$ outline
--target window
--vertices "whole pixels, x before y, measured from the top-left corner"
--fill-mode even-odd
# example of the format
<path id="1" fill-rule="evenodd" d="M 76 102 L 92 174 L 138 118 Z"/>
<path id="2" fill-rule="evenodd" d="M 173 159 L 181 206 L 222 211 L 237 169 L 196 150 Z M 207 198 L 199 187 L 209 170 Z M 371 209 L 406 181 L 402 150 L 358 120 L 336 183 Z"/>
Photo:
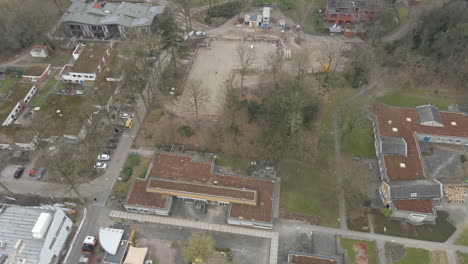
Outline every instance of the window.
<path id="1" fill-rule="evenodd" d="M 412 198 L 417 197 L 417 193 L 410 193 L 410 195 Z"/>
<path id="2" fill-rule="evenodd" d="M 70 231 L 70 227 L 68 225 L 66 228 L 67 231 Z"/>
<path id="3" fill-rule="evenodd" d="M 456 140 L 455 142 L 458 144 L 462 143 L 461 142 L 461 140 Z"/>
<path id="4" fill-rule="evenodd" d="M 72 75 L 72 77 L 78 77 L 76 75 Z"/>

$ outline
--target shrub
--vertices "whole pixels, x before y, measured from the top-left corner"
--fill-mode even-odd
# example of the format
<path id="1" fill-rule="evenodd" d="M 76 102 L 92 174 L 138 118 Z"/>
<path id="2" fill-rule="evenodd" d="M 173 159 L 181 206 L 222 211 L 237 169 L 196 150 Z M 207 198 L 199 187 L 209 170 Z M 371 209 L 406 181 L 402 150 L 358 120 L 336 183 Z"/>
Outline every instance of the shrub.
<path id="1" fill-rule="evenodd" d="M 208 15 L 207 14 L 204 18 L 205 23 L 207 24 L 211 24 L 212 22 L 212 20 L 210 16 Z"/>
<path id="2" fill-rule="evenodd" d="M 352 88 L 359 88 L 363 85 L 367 84 L 368 74 L 368 68 L 361 64 L 355 64 L 353 65 L 352 65 L 350 70 L 345 74 L 346 80 L 348 81 Z"/>
<path id="3" fill-rule="evenodd" d="M 184 125 L 180 127 L 179 128 L 178 130 L 181 135 L 187 138 L 190 138 L 193 134 L 194 136 L 194 130 L 189 126 Z"/>
<path id="4" fill-rule="evenodd" d="M 131 178 L 133 171 L 132 167 L 126 166 L 123 168 L 122 177 L 122 181 L 125 182 L 126 182 Z"/>
<path id="5" fill-rule="evenodd" d="M 248 113 L 248 122 L 250 123 L 257 120 L 258 114 L 259 116 L 262 112 L 262 105 L 257 103 L 256 101 L 249 101 L 247 105 Z"/>
<path id="6" fill-rule="evenodd" d="M 466 161 L 466 157 L 463 153 L 461 156 L 460 154 L 460 159 L 461 163 L 465 163 Z"/>
<path id="7" fill-rule="evenodd" d="M 239 12 L 241 7 L 241 3 L 237 1 L 235 2 L 230 2 L 220 5 L 214 6 L 208 9 L 206 14 L 210 17 L 221 17 L 230 18 L 232 17 Z"/>
<path id="8" fill-rule="evenodd" d="M 306 125 L 310 124 L 313 120 L 315 116 L 317 109 L 317 104 L 314 102 L 312 102 L 305 106 L 302 111 L 303 113 L 303 124 Z"/>

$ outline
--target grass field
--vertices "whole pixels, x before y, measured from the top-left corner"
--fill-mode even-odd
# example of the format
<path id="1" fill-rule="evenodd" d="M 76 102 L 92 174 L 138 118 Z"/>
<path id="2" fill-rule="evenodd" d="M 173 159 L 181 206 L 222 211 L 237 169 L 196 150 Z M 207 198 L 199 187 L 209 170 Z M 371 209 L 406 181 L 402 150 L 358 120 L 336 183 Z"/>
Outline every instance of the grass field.
<path id="1" fill-rule="evenodd" d="M 456 241 L 455 243 L 459 245 L 461 245 L 468 246 L 468 229 L 465 229 L 459 236 Z"/>
<path id="2" fill-rule="evenodd" d="M 126 195 L 133 181 L 137 177 L 144 178 L 144 174 L 146 174 L 147 169 L 151 160 L 151 157 L 147 156 L 134 155 L 130 155 L 126 162 L 124 167 L 132 167 L 132 173 L 129 179 L 125 181 L 121 180 L 117 180 L 112 190 L 112 194 L 118 196 L 122 197 Z M 119 178 L 124 179 L 123 170 Z"/>
<path id="3" fill-rule="evenodd" d="M 39 87 L 38 90 L 38 94 L 37 94 L 32 102 L 32 106 L 35 107 L 40 107 L 45 101 L 49 95 L 53 92 L 53 88 L 57 82 L 57 81 L 54 76 L 54 71 L 53 71 L 50 76 L 47 82 L 43 87 Z"/>
<path id="4" fill-rule="evenodd" d="M 355 240 L 351 239 L 341 238 L 340 241 L 341 247 L 342 249 L 347 251 L 347 263 L 350 264 L 356 264 L 355 258 L 354 245 L 356 243 L 363 243 L 367 245 L 368 264 L 377 264 L 377 258 L 375 242 L 363 240 Z"/>
<path id="5" fill-rule="evenodd" d="M 415 239 L 439 242 L 444 242 L 455 232 L 456 228 L 447 220 L 448 214 L 443 211 L 439 211 L 438 216 L 436 221 L 436 225 L 427 224 L 416 226 L 408 225 L 403 229 L 400 221 L 392 219 L 387 219 L 382 215 L 376 215 L 374 218 L 374 227 L 375 233 L 401 237 L 411 238 Z M 387 232 L 383 232 L 385 225 L 387 229 Z"/>
<path id="6" fill-rule="evenodd" d="M 348 129 L 343 129 L 340 136 L 342 143 L 342 152 L 345 154 L 349 154 L 354 156 L 370 158 L 375 158 L 375 149 L 374 140 L 373 125 L 371 120 L 365 116 L 359 115 L 356 117 L 351 117 L 348 115 L 342 115 L 339 121 L 341 124 L 348 123 L 353 123 L 348 125 L 353 127 L 349 132 L 345 133 L 343 132 Z"/>
<path id="7" fill-rule="evenodd" d="M 7 96 L 10 88 L 20 79 L 8 76 L 4 78 L 6 79 L 0 81 L 0 98 L 3 98 Z"/>
<path id="8" fill-rule="evenodd" d="M 218 166 L 225 167 L 229 167 L 235 170 L 237 169 L 242 170 L 246 170 L 248 166 L 248 160 L 244 157 L 231 157 L 223 155 L 216 157 L 215 164 Z"/>
<path id="9" fill-rule="evenodd" d="M 458 264 L 468 264 L 468 254 L 464 253 L 457 253 L 457 258 Z"/>
<path id="10" fill-rule="evenodd" d="M 449 100 L 441 97 L 443 96 L 437 95 L 432 93 L 430 94 L 426 91 L 415 89 L 403 89 L 382 97 L 381 96 L 380 100 L 385 103 L 390 105 L 406 107 L 415 107 L 421 105 L 428 104 L 428 98 L 431 98 L 433 104 L 441 110 L 447 110 L 449 104 L 454 103 Z"/>
<path id="11" fill-rule="evenodd" d="M 424 249 L 412 248 L 406 248 L 406 254 L 404 258 L 400 261 L 396 262 L 393 263 L 395 264 L 430 264 L 431 262 L 431 255 L 430 251 Z"/>

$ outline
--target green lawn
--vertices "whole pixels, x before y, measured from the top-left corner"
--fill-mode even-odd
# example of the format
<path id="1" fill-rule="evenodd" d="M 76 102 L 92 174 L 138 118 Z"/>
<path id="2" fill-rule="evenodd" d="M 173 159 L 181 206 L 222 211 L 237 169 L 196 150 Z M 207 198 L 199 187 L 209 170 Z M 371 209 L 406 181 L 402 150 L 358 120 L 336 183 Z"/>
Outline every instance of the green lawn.
<path id="1" fill-rule="evenodd" d="M 347 263 L 350 264 L 356 264 L 355 257 L 354 244 L 357 243 L 362 243 L 367 245 L 368 264 L 378 264 L 377 260 L 376 247 L 375 242 L 371 241 L 361 240 L 355 240 L 351 239 L 341 238 L 340 241 L 341 247 L 342 249 L 347 251 Z"/>
<path id="2" fill-rule="evenodd" d="M 468 254 L 464 253 L 457 253 L 457 256 L 458 264 L 468 264 Z"/>
<path id="3" fill-rule="evenodd" d="M 142 176 L 144 173 L 145 175 L 152 157 L 143 156 L 132 154 L 130 154 L 126 162 L 124 167 L 131 167 L 132 171 L 131 176 L 126 181 L 122 180 L 117 180 L 112 190 L 112 194 L 118 196 L 122 197 L 126 196 L 127 192 L 128 192 L 132 182 L 136 177 L 143 178 Z M 124 173 L 122 170 L 120 177 L 122 179 L 124 179 Z"/>
<path id="4" fill-rule="evenodd" d="M 53 92 L 53 88 L 57 81 L 54 76 L 54 72 L 52 72 L 47 82 L 43 87 L 39 87 L 38 92 L 38 93 L 35 97 L 35 99 L 31 102 L 32 107 L 38 107 L 42 106 L 42 105 L 50 94 Z"/>
<path id="5" fill-rule="evenodd" d="M 14 78 L 14 77 L 7 76 L 5 79 L 0 81 L 0 98 L 3 98 L 8 95 L 9 90 L 18 80 L 18 78 Z"/>
<path id="6" fill-rule="evenodd" d="M 224 167 L 228 167 L 233 169 L 236 170 L 236 169 L 245 170 L 248 168 L 248 161 L 246 157 L 233 157 L 222 155 L 217 157 L 214 163 L 218 166 Z"/>
<path id="7" fill-rule="evenodd" d="M 410 225 L 406 225 L 402 229 L 402 222 L 397 220 L 391 219 L 390 218 L 386 219 L 383 215 L 376 215 L 374 218 L 374 229 L 375 233 L 401 237 L 411 238 L 415 239 L 439 242 L 444 242 L 455 232 L 456 228 L 447 220 L 448 216 L 447 212 L 442 211 L 438 211 L 438 216 L 435 225 L 427 224 L 416 226 Z M 384 226 L 386 226 L 388 232 L 384 232 Z"/>
<path id="8" fill-rule="evenodd" d="M 298 213 L 312 215 L 320 217 L 320 225 L 329 226 L 337 226 L 338 210 L 338 205 L 336 185 L 336 178 L 333 172 L 327 168 L 323 168 L 317 164 L 312 164 L 295 160 L 285 160 L 281 162 L 279 172 L 281 176 L 281 185 L 280 206 L 281 210 L 293 213 Z"/>
<path id="9" fill-rule="evenodd" d="M 353 124 L 351 131 L 341 136 L 342 140 L 342 153 L 349 154 L 354 156 L 371 158 L 375 157 L 375 150 L 374 139 L 373 126 L 372 121 L 368 118 L 364 116 L 359 116 L 354 120 L 348 120 L 346 116 L 342 116 L 345 120 L 340 119 L 340 123 L 348 122 L 352 122 Z"/>
<path id="10" fill-rule="evenodd" d="M 456 241 L 456 244 L 461 245 L 468 246 L 468 229 L 465 229 L 459 236 Z"/>
<path id="11" fill-rule="evenodd" d="M 398 262 L 394 262 L 394 264 L 430 264 L 431 262 L 431 258 L 430 251 L 424 249 L 412 248 L 406 248 L 406 254 L 404 258 L 400 261 Z"/>
<path id="12" fill-rule="evenodd" d="M 44 62 L 52 64 L 54 66 L 62 66 L 66 64 L 72 59 L 72 55 L 70 51 L 63 51 L 59 50 L 61 51 L 57 51 L 51 55 L 44 59 Z"/>
<path id="13" fill-rule="evenodd" d="M 409 16 L 409 10 L 406 5 L 402 2 L 399 2 L 395 4 L 395 7 L 397 11 L 400 21 L 400 25 L 405 25 L 407 22 L 408 24 Z"/>
<path id="14" fill-rule="evenodd" d="M 421 105 L 428 104 L 428 98 L 431 98 L 433 104 L 441 110 L 447 110 L 449 104 L 454 103 L 447 99 L 443 98 L 439 95 L 431 93 L 430 94 L 426 91 L 415 89 L 402 89 L 391 94 L 381 97 L 380 100 L 385 103 L 391 105 L 405 107 L 415 107 Z"/>

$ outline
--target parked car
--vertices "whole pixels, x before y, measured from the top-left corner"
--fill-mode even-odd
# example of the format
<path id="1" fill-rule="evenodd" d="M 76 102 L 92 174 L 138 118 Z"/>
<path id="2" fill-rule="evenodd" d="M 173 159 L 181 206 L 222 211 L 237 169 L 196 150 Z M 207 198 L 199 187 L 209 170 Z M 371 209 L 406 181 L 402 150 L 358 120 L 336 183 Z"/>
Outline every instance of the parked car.
<path id="1" fill-rule="evenodd" d="M 37 180 L 41 180 L 44 176 L 46 173 L 46 169 L 41 167 L 41 168 L 38 169 L 36 173 L 35 179 Z"/>
<path id="2" fill-rule="evenodd" d="M 107 141 L 109 143 L 115 143 L 119 142 L 119 138 L 117 137 L 109 137 Z"/>
<path id="3" fill-rule="evenodd" d="M 22 175 L 25 169 L 25 167 L 23 166 L 21 166 L 17 168 L 13 176 L 14 176 L 15 179 L 19 179 Z"/>
<path id="4" fill-rule="evenodd" d="M 199 29 L 195 31 L 195 35 L 198 37 L 207 35 L 206 34 L 206 33 Z"/>
<path id="5" fill-rule="evenodd" d="M 121 126 L 114 126 L 113 129 L 114 127 L 114 132 L 118 133 L 122 133 L 124 130 L 125 129 Z"/>
<path id="6" fill-rule="evenodd" d="M 97 162 L 94 166 L 95 169 L 105 169 L 107 168 L 107 164 L 103 162 Z"/>
<path id="7" fill-rule="evenodd" d="M 110 160 L 110 155 L 106 154 L 102 154 L 98 155 L 97 159 L 101 161 L 106 161 Z"/>
<path id="8" fill-rule="evenodd" d="M 36 175 L 37 169 L 35 168 L 31 169 L 29 172 L 29 176 L 31 177 L 35 177 Z"/>
<path id="9" fill-rule="evenodd" d="M 105 146 L 109 149 L 116 149 L 117 148 L 117 144 L 113 143 L 109 143 Z"/>

